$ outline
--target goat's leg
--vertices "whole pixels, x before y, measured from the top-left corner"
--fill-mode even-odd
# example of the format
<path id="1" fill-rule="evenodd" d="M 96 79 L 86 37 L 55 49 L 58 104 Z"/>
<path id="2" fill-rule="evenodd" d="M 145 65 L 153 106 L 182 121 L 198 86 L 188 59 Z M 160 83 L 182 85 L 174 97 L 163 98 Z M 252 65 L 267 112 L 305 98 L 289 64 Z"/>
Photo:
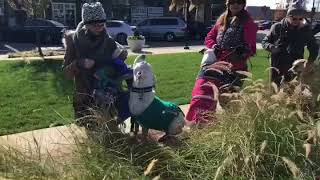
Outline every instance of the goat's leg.
<path id="1" fill-rule="evenodd" d="M 149 129 L 145 127 L 142 126 L 142 132 L 143 140 L 146 141 L 148 140 L 148 131 Z"/>
<path id="2" fill-rule="evenodd" d="M 135 117 L 132 116 L 130 120 L 130 124 L 131 124 L 130 128 L 130 132 L 134 132 L 135 128 L 135 124 L 136 122 Z"/>
<path id="3" fill-rule="evenodd" d="M 169 136 L 166 134 L 164 135 L 158 139 L 158 142 L 165 142 L 168 138 Z"/>
<path id="4" fill-rule="evenodd" d="M 137 135 L 139 131 L 139 124 L 136 120 L 134 123 L 134 135 Z"/>
<path id="5" fill-rule="evenodd" d="M 139 124 L 136 119 L 136 117 L 132 116 L 130 120 L 131 125 L 130 128 L 130 133 L 133 133 L 134 136 L 138 136 L 137 135 L 139 131 Z"/>

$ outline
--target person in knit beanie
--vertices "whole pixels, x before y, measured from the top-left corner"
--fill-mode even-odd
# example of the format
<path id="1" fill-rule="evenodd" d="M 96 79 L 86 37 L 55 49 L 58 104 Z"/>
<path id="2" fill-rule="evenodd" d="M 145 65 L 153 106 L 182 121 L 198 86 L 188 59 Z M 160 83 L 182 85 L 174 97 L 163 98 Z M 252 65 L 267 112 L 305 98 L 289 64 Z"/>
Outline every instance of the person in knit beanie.
<path id="1" fill-rule="evenodd" d="M 309 51 L 308 63 L 306 64 L 305 71 L 310 73 L 312 70 L 314 60 L 318 57 L 318 46 L 312 32 L 310 25 L 305 18 L 306 12 L 303 0 L 292 0 L 288 7 L 287 15 L 284 19 L 277 23 L 273 24 L 269 32 L 262 41 L 262 47 L 271 53 L 271 57 L 270 80 L 276 84 L 280 87 L 285 83 L 290 81 L 295 77 L 289 70 L 295 60 L 304 58 L 304 48 L 306 45 Z"/>
<path id="2" fill-rule="evenodd" d="M 127 57 L 127 53 L 108 35 L 105 23 L 107 18 L 104 10 L 100 2 L 95 2 L 93 3 L 85 3 L 82 7 L 82 20 L 78 25 L 75 31 L 68 32 L 65 36 L 65 48 L 66 52 L 64 57 L 63 70 L 67 78 L 73 79 L 75 84 L 75 91 L 73 101 L 73 105 L 75 114 L 75 118 L 78 125 L 86 125 L 88 115 L 90 115 L 94 100 L 92 99 L 93 83 L 92 81 L 94 73 L 98 70 L 102 68 L 107 64 L 113 64 L 116 59 L 121 59 L 124 61 Z"/>
<path id="3" fill-rule="evenodd" d="M 87 3 L 83 4 L 82 11 L 82 22 L 85 24 L 102 23 L 106 22 L 106 15 L 101 3 L 99 2 L 94 3 L 89 4 Z"/>
<path id="4" fill-rule="evenodd" d="M 290 3 L 289 2 L 289 6 L 287 12 L 287 16 L 305 16 L 306 12 L 305 7 L 304 9 L 304 4 L 303 0 L 295 0 Z"/>

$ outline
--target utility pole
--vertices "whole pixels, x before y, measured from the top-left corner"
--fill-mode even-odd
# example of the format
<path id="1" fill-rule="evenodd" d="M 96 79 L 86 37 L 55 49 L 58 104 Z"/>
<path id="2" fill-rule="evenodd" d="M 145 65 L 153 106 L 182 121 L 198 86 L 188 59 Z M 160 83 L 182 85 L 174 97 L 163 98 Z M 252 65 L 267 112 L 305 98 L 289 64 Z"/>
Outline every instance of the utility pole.
<path id="1" fill-rule="evenodd" d="M 188 41 L 189 39 L 189 32 L 188 34 L 189 28 L 189 16 L 188 18 L 189 14 L 189 0 L 185 0 L 184 5 L 184 13 L 185 13 L 184 15 L 185 21 L 187 25 L 186 35 L 185 39 L 186 37 L 186 40 L 184 48 L 185 50 L 189 50 L 190 49 Z"/>
<path id="2" fill-rule="evenodd" d="M 81 20 L 81 0 L 76 0 L 76 25 L 74 26 L 78 26 L 77 25 Z"/>

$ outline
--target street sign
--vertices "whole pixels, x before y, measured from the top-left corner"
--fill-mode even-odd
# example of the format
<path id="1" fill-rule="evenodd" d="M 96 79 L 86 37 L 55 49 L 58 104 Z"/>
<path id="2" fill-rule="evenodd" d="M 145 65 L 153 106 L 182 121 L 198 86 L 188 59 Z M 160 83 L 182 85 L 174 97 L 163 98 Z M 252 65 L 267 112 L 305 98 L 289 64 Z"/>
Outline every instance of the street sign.
<path id="1" fill-rule="evenodd" d="M 131 24 L 136 24 L 143 20 L 147 18 L 147 8 L 145 7 L 131 7 Z"/>
<path id="2" fill-rule="evenodd" d="M 163 15 L 163 7 L 146 7 L 139 6 L 135 7 L 131 7 L 131 24 L 133 24 L 133 25 L 138 23 L 145 19 L 152 17 L 162 17 Z"/>
<path id="3" fill-rule="evenodd" d="M 147 11 L 148 17 L 162 17 L 163 15 L 163 7 L 147 7 Z"/>
<path id="4" fill-rule="evenodd" d="M 146 17 L 147 15 L 147 7 L 132 7 L 131 10 L 131 16 L 134 17 Z"/>

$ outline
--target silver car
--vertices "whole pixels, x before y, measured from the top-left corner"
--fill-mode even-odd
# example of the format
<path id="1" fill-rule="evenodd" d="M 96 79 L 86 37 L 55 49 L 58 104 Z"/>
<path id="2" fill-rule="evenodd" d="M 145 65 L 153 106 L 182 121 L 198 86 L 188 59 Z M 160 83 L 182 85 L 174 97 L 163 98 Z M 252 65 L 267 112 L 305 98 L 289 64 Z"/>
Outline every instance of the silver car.
<path id="1" fill-rule="evenodd" d="M 135 30 L 135 26 L 131 26 L 127 24 L 123 21 L 115 20 L 111 20 L 106 22 L 107 30 L 108 34 L 114 39 L 121 44 L 126 44 L 127 42 L 127 37 L 133 35 L 133 31 Z"/>
<path id="2" fill-rule="evenodd" d="M 155 18 L 151 18 L 141 21 L 143 22 L 138 23 L 136 27 L 138 31 L 148 39 L 163 39 L 170 42 L 175 40 L 179 38 L 183 38 L 187 36 L 187 26 L 185 22 L 181 19 L 177 17 L 159 17 Z"/>

